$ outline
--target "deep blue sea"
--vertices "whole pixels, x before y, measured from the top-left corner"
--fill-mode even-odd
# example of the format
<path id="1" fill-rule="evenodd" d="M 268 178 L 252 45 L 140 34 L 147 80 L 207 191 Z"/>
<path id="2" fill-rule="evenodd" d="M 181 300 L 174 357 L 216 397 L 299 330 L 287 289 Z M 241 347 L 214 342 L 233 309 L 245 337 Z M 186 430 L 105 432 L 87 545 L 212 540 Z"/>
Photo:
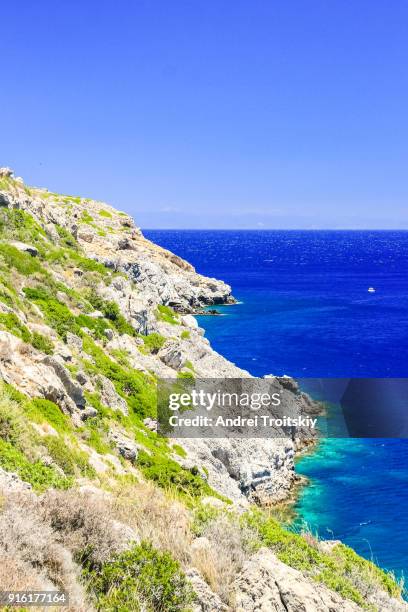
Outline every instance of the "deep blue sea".
<path id="1" fill-rule="evenodd" d="M 232 285 L 234 296 L 241 302 L 237 305 L 218 308 L 224 315 L 219 317 L 200 317 L 200 322 L 215 349 L 254 375 L 285 374 L 297 377 L 408 377 L 408 232 L 388 231 L 150 231 L 144 232 L 147 237 L 190 261 L 200 273 L 222 279 Z M 310 478 L 310 485 L 304 488 L 296 507 L 298 525 L 304 521 L 324 538 L 338 538 L 383 567 L 408 576 L 408 440 L 369 440 L 331 439 L 321 442 L 317 452 L 300 460 L 296 469 Z M 368 293 L 368 287 L 375 287 L 375 293 Z"/>

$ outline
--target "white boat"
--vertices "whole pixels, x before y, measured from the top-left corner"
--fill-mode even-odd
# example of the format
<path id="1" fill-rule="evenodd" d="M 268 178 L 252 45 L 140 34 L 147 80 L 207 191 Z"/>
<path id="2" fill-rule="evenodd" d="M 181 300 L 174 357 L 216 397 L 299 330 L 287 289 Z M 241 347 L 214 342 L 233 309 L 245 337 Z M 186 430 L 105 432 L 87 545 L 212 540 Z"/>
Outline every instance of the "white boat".
<path id="1" fill-rule="evenodd" d="M 374 293 L 376 291 L 375 288 L 371 287 L 369 287 L 368 290 L 369 293 Z"/>

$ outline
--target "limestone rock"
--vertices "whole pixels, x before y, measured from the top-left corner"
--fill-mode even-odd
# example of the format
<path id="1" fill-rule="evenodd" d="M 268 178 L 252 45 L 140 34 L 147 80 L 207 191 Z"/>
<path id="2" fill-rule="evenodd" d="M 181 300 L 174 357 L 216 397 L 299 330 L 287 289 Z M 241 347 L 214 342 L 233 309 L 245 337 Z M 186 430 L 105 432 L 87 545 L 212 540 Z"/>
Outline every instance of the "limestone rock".
<path id="1" fill-rule="evenodd" d="M 111 430 L 109 433 L 109 438 L 115 445 L 121 455 L 126 459 L 133 461 L 137 458 L 138 454 L 138 445 L 125 435 L 117 431 Z"/>
<path id="2" fill-rule="evenodd" d="M 31 484 L 25 482 L 20 479 L 18 475 L 12 472 L 8 472 L 0 467 L 0 492 L 7 493 L 12 492 L 29 490 L 32 488 Z"/>
<path id="3" fill-rule="evenodd" d="M 113 384 L 110 380 L 103 376 L 99 376 L 98 381 L 100 385 L 100 389 L 101 399 L 102 403 L 107 406 L 113 410 L 118 410 L 126 416 L 128 415 L 128 407 L 126 401 L 117 393 L 115 388 Z"/>
<path id="4" fill-rule="evenodd" d="M 64 411 L 70 414 L 75 413 L 76 405 L 56 371 L 50 364 L 49 357 L 44 359 L 42 354 L 35 352 L 27 353 L 24 344 L 20 339 L 5 331 L 0 331 L 0 376 L 6 382 L 14 386 L 22 392 L 32 397 L 40 396 L 55 402 Z M 64 381 L 68 384 L 68 374 Z M 61 366 L 61 371 L 66 369 Z"/>
<path id="5" fill-rule="evenodd" d="M 338 594 L 319 584 L 308 579 L 300 572 L 283 564 L 269 549 L 262 549 L 247 561 L 233 586 L 232 598 L 234 602 L 233 609 L 237 612 L 358 612 L 362 609 L 351 601 L 342 599 Z"/>
<path id="6" fill-rule="evenodd" d="M 195 568 L 191 568 L 186 571 L 186 576 L 191 584 L 196 595 L 197 601 L 195 601 L 192 608 L 193 612 L 227 612 L 228 608 L 221 600 L 219 596 L 210 589 L 209 585 L 204 580 L 200 573 Z"/>
<path id="7" fill-rule="evenodd" d="M 11 241 L 10 244 L 17 249 L 22 252 L 25 252 L 29 254 L 35 258 L 38 254 L 38 249 L 35 247 L 31 245 L 18 241 Z"/>

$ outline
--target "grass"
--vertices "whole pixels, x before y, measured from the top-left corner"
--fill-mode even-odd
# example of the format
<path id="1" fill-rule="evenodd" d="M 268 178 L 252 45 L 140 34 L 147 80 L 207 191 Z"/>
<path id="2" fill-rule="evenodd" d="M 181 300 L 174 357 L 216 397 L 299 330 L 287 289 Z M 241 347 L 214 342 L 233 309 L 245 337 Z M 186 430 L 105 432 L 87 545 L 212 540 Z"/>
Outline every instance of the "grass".
<path id="1" fill-rule="evenodd" d="M 89 464 L 89 457 L 87 453 L 76 448 L 65 440 L 65 443 L 62 444 L 60 439 L 54 436 L 45 436 L 42 440 L 42 442 L 46 447 L 49 454 L 57 465 L 62 469 L 66 476 L 77 477 L 81 476 L 91 478 L 95 477 L 96 474 L 94 470 Z"/>
<path id="2" fill-rule="evenodd" d="M 195 501 L 204 496 L 215 496 L 220 497 L 198 473 L 198 468 L 188 470 L 182 467 L 175 461 L 166 456 L 155 454 L 150 454 L 142 450 L 138 454 L 137 464 L 144 476 L 150 480 L 154 481 L 157 485 L 166 490 L 175 490 L 180 497 L 188 504 Z"/>
<path id="3" fill-rule="evenodd" d="M 65 414 L 61 410 L 54 402 L 40 398 L 35 398 L 30 401 L 23 397 L 26 406 L 26 410 L 30 419 L 38 423 L 48 422 L 58 433 L 67 433 L 72 431 L 72 424 L 70 418 Z"/>
<path id="4" fill-rule="evenodd" d="M 80 222 L 91 225 L 94 221 L 94 219 L 88 212 L 84 210 L 81 215 L 80 220 Z"/>

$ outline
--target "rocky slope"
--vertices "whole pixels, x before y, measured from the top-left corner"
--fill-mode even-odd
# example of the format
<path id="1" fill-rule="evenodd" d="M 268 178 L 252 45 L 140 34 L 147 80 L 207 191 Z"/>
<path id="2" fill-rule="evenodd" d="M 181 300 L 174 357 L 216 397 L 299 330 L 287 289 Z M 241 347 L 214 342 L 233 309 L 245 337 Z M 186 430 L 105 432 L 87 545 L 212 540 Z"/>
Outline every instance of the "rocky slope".
<path id="1" fill-rule="evenodd" d="M 0 544 L 3 562 L 16 564 L 16 588 L 23 588 L 24 583 L 63 586 L 73 592 L 73 609 L 182 610 L 193 604 L 199 610 L 351 610 L 368 602 L 373 609 L 405 609 L 392 579 L 352 558 L 353 578 L 347 575 L 344 549 L 323 553 L 319 543 L 290 539 L 276 523 L 251 522 L 250 502 L 268 505 L 288 497 L 295 479 L 294 459 L 297 443 L 287 439 L 166 441 L 155 433 L 155 383 L 158 377 L 242 378 L 250 375 L 212 350 L 192 314 L 207 304 L 234 303 L 228 284 L 201 276 L 186 261 L 146 240 L 129 216 L 105 204 L 85 198 L 55 194 L 44 189 L 28 187 L 6 167 L 0 170 L 0 377 L 0 486 L 7 500 L 0 518 L 0 533 L 8 533 L 9 544 Z M 136 562 L 126 555 L 132 541 L 134 553 L 172 567 L 172 600 L 157 602 L 148 590 L 136 585 L 137 601 L 114 604 L 92 572 L 102 575 L 107 562 L 121 554 L 121 564 Z M 271 381 L 287 403 L 307 408 L 308 399 L 286 380 Z M 35 545 L 27 540 L 32 529 L 46 532 L 49 556 L 39 560 Z M 186 572 L 199 600 L 189 604 L 188 588 L 166 555 L 169 548 Z M 146 514 L 143 524 L 132 513 L 146 496 L 158 502 Z M 81 520 L 71 520 L 74 509 L 62 519 L 63 510 L 82 492 Z M 219 537 L 211 536 L 225 516 L 229 517 L 221 532 L 230 537 L 220 550 Z M 111 544 L 102 543 L 98 524 L 108 520 Z M 54 555 L 66 559 L 55 576 L 48 568 L 55 565 Z M 342 581 L 330 583 L 328 576 L 338 564 Z M 22 516 L 14 532 L 8 527 L 11 514 Z M 155 544 L 158 553 L 145 549 L 144 539 Z M 168 513 L 175 519 L 166 529 L 163 524 Z M 249 522 L 244 532 L 239 513 Z M 47 511 L 52 498 L 55 514 Z M 364 599 L 361 594 L 367 584 L 369 592 Z M 0 572 L 0 586 L 8 589 Z M 254 556 L 253 549 L 268 545 Z M 96 542 L 89 553 L 88 540 Z"/>

